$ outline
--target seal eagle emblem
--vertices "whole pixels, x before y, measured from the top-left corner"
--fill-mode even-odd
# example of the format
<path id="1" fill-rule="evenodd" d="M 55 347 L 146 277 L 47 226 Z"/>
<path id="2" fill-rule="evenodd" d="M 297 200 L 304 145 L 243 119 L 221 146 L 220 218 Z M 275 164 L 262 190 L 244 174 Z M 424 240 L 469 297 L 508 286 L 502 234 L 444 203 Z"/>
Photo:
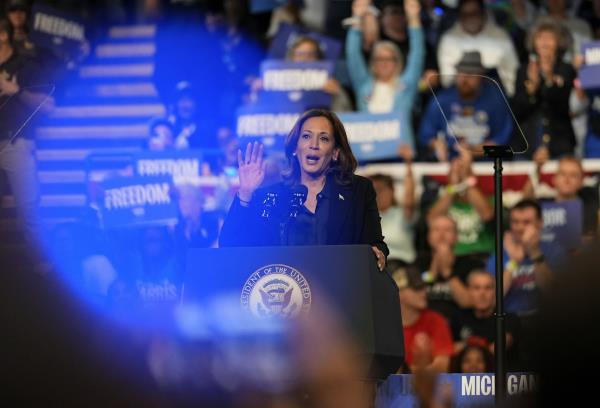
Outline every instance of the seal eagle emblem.
<path id="1" fill-rule="evenodd" d="M 312 298 L 311 289 L 308 281 L 298 270 L 290 266 L 281 264 L 272 264 L 260 268 L 251 274 L 243 286 L 240 301 L 243 308 L 249 310 L 254 316 L 262 318 L 276 317 L 291 318 L 306 312 L 310 309 Z"/>

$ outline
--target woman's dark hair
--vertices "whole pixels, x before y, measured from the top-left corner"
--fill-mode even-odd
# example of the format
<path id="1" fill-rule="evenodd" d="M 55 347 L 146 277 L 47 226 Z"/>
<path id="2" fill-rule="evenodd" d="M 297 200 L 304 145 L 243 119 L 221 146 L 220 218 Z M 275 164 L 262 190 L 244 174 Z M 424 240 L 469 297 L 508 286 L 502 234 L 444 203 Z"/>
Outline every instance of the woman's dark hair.
<path id="1" fill-rule="evenodd" d="M 470 344 L 468 343 L 461 351 L 452 358 L 451 363 L 451 368 L 450 372 L 457 373 L 462 373 L 462 363 L 464 359 L 468 352 L 472 350 L 478 350 L 482 354 L 485 366 L 484 372 L 492 372 L 494 367 L 493 362 L 493 357 L 491 353 L 485 346 L 478 344 Z"/>
<path id="2" fill-rule="evenodd" d="M 306 35 L 303 35 L 296 38 L 288 49 L 286 55 L 286 59 L 291 59 L 295 50 L 303 43 L 311 43 L 315 47 L 317 56 L 317 60 L 324 60 L 324 54 L 319 42 L 316 39 Z"/>
<path id="3" fill-rule="evenodd" d="M 543 216 L 541 206 L 538 201 L 537 201 L 533 199 L 523 199 L 513 206 L 510 210 L 511 214 L 513 210 L 523 210 L 528 208 L 532 208 L 535 212 L 538 220 L 542 220 Z"/>
<path id="4" fill-rule="evenodd" d="M 11 44 L 13 43 L 14 35 L 14 30 L 11 24 L 8 20 L 4 18 L 0 18 L 0 32 L 6 32 L 8 36 L 8 39 Z"/>
<path id="5" fill-rule="evenodd" d="M 464 6 L 465 5 L 471 2 L 473 2 L 477 3 L 481 11 L 483 16 L 485 16 L 486 12 L 486 8 L 485 1 L 483 0 L 459 0 L 457 7 L 457 10 L 460 14 L 460 12 Z"/>
<path id="6" fill-rule="evenodd" d="M 396 207 L 397 203 L 394 192 L 395 191 L 393 178 L 389 175 L 380 173 L 375 173 L 377 174 L 370 175 L 368 178 L 373 182 L 380 182 L 382 183 L 388 188 L 392 191 L 392 205 Z"/>
<path id="7" fill-rule="evenodd" d="M 324 117 L 331 123 L 333 131 L 334 142 L 334 147 L 339 149 L 338 157 L 336 161 L 332 161 L 326 174 L 334 174 L 337 182 L 341 184 L 348 184 L 351 180 L 352 176 L 358 165 L 357 160 L 353 154 L 343 125 L 337 115 L 331 111 L 324 109 L 311 109 L 302 114 L 286 138 L 285 145 L 285 152 L 288 163 L 288 168 L 283 173 L 284 181 L 288 184 L 295 184 L 299 182 L 300 178 L 300 165 L 297 158 L 294 154 L 296 150 L 301 131 L 304 124 L 308 119 L 316 117 Z"/>

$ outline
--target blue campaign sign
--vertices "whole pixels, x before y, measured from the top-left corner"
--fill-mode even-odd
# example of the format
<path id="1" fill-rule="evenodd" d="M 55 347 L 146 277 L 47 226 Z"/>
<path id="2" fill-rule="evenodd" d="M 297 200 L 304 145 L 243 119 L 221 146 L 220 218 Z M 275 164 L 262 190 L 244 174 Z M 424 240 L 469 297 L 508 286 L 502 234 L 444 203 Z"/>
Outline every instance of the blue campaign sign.
<path id="1" fill-rule="evenodd" d="M 177 204 L 171 195 L 173 183 L 170 177 L 119 177 L 105 180 L 102 183 L 103 196 L 100 202 L 100 212 L 104 228 L 113 228 L 152 225 L 165 225 L 177 223 L 178 211 Z"/>
<path id="2" fill-rule="evenodd" d="M 480 406 L 494 403 L 495 389 L 495 375 L 490 373 L 480 374 L 440 374 L 437 379 L 437 393 L 446 392 L 449 388 L 453 397 L 453 406 L 461 407 Z M 413 375 L 392 375 L 378 388 L 375 404 L 375 408 L 414 408 L 418 402 L 415 396 L 413 388 Z M 531 373 L 508 373 L 507 378 L 507 393 L 509 397 L 529 392 L 535 392 L 538 388 L 538 377 Z"/>
<path id="3" fill-rule="evenodd" d="M 585 60 L 585 64 L 579 69 L 579 78 L 581 85 L 584 89 L 600 89 L 600 41 L 586 42 L 582 46 L 582 54 Z"/>
<path id="4" fill-rule="evenodd" d="M 255 14 L 267 12 L 271 11 L 277 7 L 284 5 L 289 2 L 287 0 L 250 0 L 250 13 Z M 301 2 L 301 0 L 297 0 L 296 2 Z"/>
<path id="5" fill-rule="evenodd" d="M 261 103 L 275 106 L 286 102 L 303 103 L 307 108 L 326 107 L 331 106 L 331 95 L 322 90 L 329 78 L 333 76 L 334 64 L 330 61 L 304 62 L 293 62 L 277 60 L 266 60 L 261 65 L 262 91 L 259 97 Z"/>
<path id="6" fill-rule="evenodd" d="M 136 154 L 133 158 L 135 174 L 139 176 L 152 176 L 191 177 L 201 176 L 202 162 L 204 155 L 203 151 L 191 150 L 169 150 L 167 151 L 147 151 Z"/>
<path id="7" fill-rule="evenodd" d="M 399 144 L 403 142 L 401 128 L 401 116 L 397 113 L 375 114 L 359 112 L 360 113 L 342 113 L 338 114 L 345 127 L 348 138 L 354 154 L 359 161 L 376 160 L 392 158 L 397 157 L 397 149 Z M 407 144 L 412 145 L 411 141 L 406 141 Z"/>
<path id="8" fill-rule="evenodd" d="M 268 57 L 272 59 L 285 59 L 289 48 L 294 44 L 299 37 L 304 36 L 310 37 L 318 42 L 325 59 L 335 61 L 339 58 L 342 48 L 341 42 L 331 37 L 328 37 L 317 33 L 311 32 L 307 29 L 286 23 L 281 23 L 277 33 L 273 39 L 269 50 Z"/>
<path id="9" fill-rule="evenodd" d="M 551 247 L 557 246 L 561 250 L 566 251 L 578 247 L 581 241 L 583 222 L 583 202 L 579 199 L 557 202 L 542 202 L 542 211 L 544 223 L 544 228 L 542 234 L 541 241 L 546 243 Z"/>
<path id="10" fill-rule="evenodd" d="M 300 116 L 306 109 L 305 105 L 298 103 L 283 103 L 278 105 L 250 105 L 239 108 L 237 114 L 237 126 L 236 133 L 240 140 L 240 144 L 244 145 L 249 141 L 258 140 L 262 141 L 267 149 L 274 150 L 283 150 L 285 138 L 289 133 Z"/>
<path id="11" fill-rule="evenodd" d="M 82 20 L 74 15 L 55 9 L 46 5 L 35 3 L 32 9 L 31 18 L 31 28 L 30 37 L 33 42 L 41 46 L 52 49 L 59 49 L 67 53 L 71 53 L 78 52 L 78 48 L 85 40 L 85 26 Z"/>

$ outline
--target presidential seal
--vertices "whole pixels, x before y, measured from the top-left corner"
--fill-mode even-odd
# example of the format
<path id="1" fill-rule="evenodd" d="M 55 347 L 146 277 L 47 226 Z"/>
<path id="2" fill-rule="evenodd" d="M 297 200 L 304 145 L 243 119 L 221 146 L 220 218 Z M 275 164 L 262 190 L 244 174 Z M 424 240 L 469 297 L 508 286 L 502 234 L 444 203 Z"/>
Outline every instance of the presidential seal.
<path id="1" fill-rule="evenodd" d="M 308 281 L 297 269 L 281 264 L 273 264 L 262 267 L 254 272 L 244 284 L 240 298 L 241 305 L 255 316 L 262 318 L 266 318 L 274 316 L 287 318 L 291 318 L 310 309 L 311 301 L 311 289 Z"/>

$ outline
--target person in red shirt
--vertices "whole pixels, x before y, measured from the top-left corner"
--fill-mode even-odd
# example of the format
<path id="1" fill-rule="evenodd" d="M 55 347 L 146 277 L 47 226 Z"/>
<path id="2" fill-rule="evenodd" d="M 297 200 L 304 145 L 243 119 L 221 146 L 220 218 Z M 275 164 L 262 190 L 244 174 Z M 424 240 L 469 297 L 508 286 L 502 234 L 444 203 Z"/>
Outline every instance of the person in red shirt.
<path id="1" fill-rule="evenodd" d="M 405 360 L 410 369 L 414 372 L 413 350 L 414 352 L 415 337 L 427 336 L 432 348 L 431 360 L 426 368 L 430 368 L 440 372 L 447 372 L 451 355 L 453 351 L 453 346 L 451 333 L 448 323 L 442 315 L 427 308 L 426 284 L 422 280 L 418 269 L 410 266 L 396 269 L 392 275 L 399 289 L 400 303 L 403 323 L 405 350 Z"/>

